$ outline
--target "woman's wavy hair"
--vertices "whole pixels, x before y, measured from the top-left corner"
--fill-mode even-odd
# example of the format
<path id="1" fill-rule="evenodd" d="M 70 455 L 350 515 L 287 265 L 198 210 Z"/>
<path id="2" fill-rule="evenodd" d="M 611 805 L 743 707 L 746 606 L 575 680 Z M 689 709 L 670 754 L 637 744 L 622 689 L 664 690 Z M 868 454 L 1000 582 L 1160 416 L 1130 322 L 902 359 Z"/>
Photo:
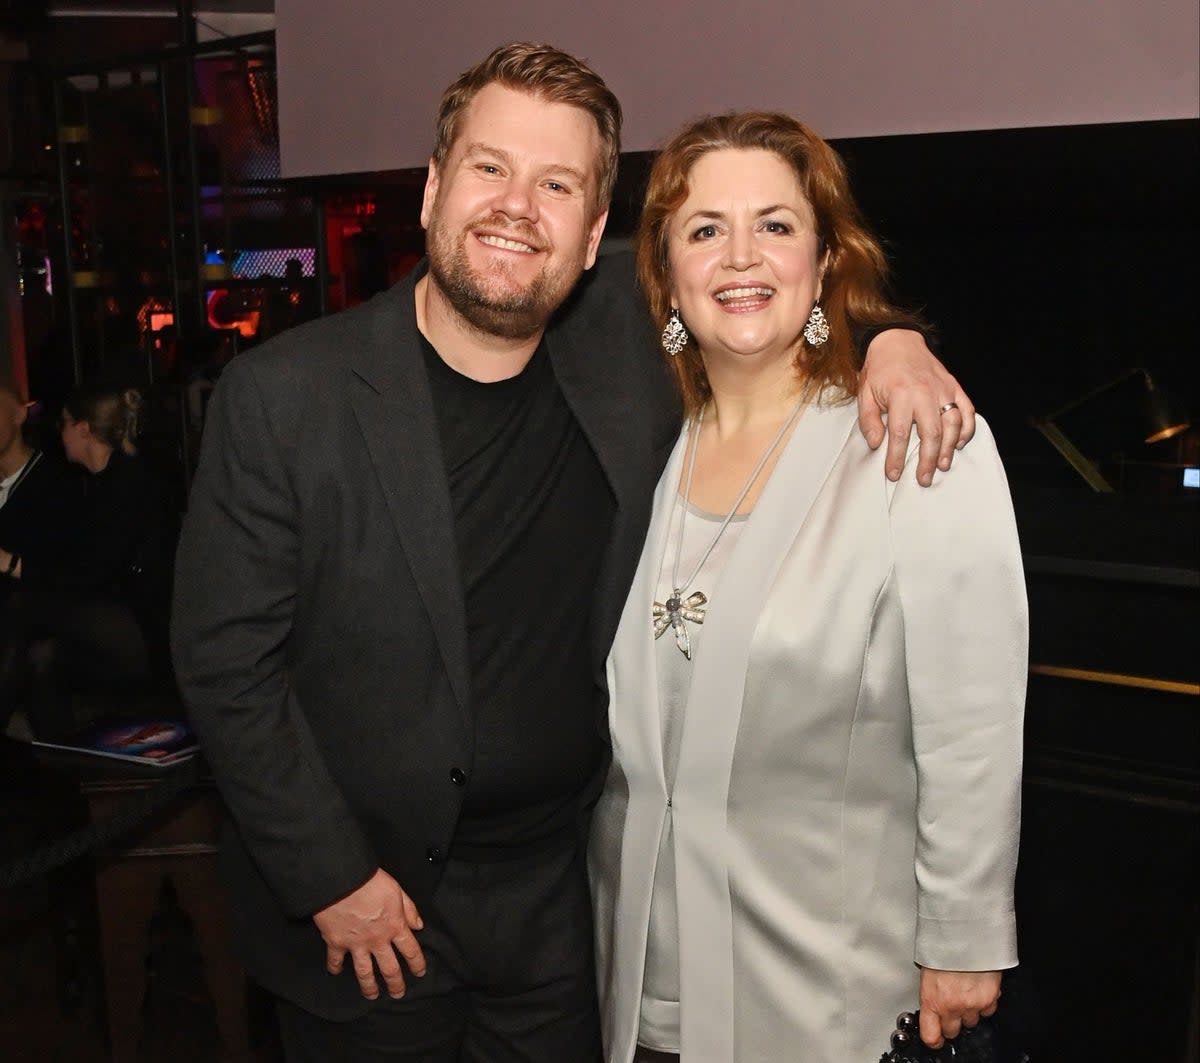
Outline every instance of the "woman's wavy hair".
<path id="1" fill-rule="evenodd" d="M 456 139 L 461 115 L 479 92 L 489 84 L 496 83 L 550 102 L 567 104 L 585 110 L 595 121 L 601 140 L 600 156 L 597 161 L 596 216 L 608 207 L 615 181 L 620 150 L 622 114 L 618 100 L 598 74 L 579 59 L 549 45 L 525 42 L 515 42 L 497 48 L 482 61 L 463 73 L 445 91 L 439 105 L 432 158 L 439 167 L 443 164 Z"/>
<path id="2" fill-rule="evenodd" d="M 139 390 L 99 386 L 77 389 L 64 402 L 64 412 L 74 422 L 83 421 L 87 423 L 93 436 L 111 448 L 131 456 L 137 453 L 136 445 L 143 399 Z"/>
<path id="3" fill-rule="evenodd" d="M 886 295 L 887 261 L 878 241 L 869 230 L 850 192 L 845 166 L 838 154 L 810 128 L 785 113 L 746 112 L 704 117 L 683 128 L 663 147 L 652 167 L 636 239 L 638 278 L 659 330 L 665 325 L 670 311 L 669 225 L 673 216 L 688 197 L 688 177 L 698 161 L 709 153 L 725 149 L 762 150 L 770 152 L 792 168 L 814 213 L 820 254 L 828 253 L 820 303 L 830 326 L 830 338 L 817 348 L 800 338 L 795 365 L 814 395 L 830 385 L 854 396 L 860 362 L 855 336 L 874 325 L 917 321 L 912 315 L 897 310 Z M 678 356 L 667 358 L 689 415 L 696 412 L 712 394 L 696 341 L 690 340 Z"/>

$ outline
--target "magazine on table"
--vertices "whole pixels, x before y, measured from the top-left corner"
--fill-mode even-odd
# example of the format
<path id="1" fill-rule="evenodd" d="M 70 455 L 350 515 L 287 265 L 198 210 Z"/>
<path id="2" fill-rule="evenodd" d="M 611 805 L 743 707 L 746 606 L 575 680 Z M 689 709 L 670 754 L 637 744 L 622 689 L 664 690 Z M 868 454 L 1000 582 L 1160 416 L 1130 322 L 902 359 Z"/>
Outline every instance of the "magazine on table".
<path id="1" fill-rule="evenodd" d="M 33 741 L 35 747 L 73 752 L 159 767 L 177 764 L 194 756 L 198 750 L 198 742 L 187 724 L 180 720 L 158 719 L 140 719 L 115 721 L 96 721 L 74 734 L 57 741 Z"/>

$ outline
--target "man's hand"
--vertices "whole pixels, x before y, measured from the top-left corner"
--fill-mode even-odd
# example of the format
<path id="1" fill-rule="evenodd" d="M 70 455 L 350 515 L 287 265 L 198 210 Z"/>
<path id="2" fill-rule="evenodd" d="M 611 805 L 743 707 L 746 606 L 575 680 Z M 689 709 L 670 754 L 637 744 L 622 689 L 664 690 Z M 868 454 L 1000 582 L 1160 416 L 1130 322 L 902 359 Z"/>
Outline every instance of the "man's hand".
<path id="1" fill-rule="evenodd" d="M 425 959 L 413 931 L 423 929 L 423 922 L 414 903 L 390 875 L 379 868 L 367 882 L 350 894 L 315 914 L 312 918 L 327 945 L 327 970 L 333 974 L 340 974 L 348 952 L 363 996 L 372 1000 L 379 996 L 380 990 L 375 977 L 375 966 L 383 977 L 389 995 L 395 999 L 404 995 L 406 985 L 396 952 L 403 957 L 413 975 L 423 976 L 426 969 Z"/>
<path id="2" fill-rule="evenodd" d="M 860 379 L 858 398 L 860 429 L 872 449 L 888 438 L 885 466 L 888 479 L 898 480 L 904 464 L 912 425 L 915 421 L 920 439 L 917 479 L 925 487 L 932 482 L 935 466 L 943 471 L 950 469 L 954 451 L 967 444 L 975 432 L 975 407 L 958 383 L 929 350 L 920 332 L 891 328 L 877 336 L 870 344 Z M 884 410 L 889 414 L 886 431 L 881 415 Z M 948 403 L 957 404 L 948 410 L 941 409 Z"/>
<path id="3" fill-rule="evenodd" d="M 995 1013 L 1000 994 L 1001 972 L 959 972 L 922 968 L 920 982 L 920 1033 L 922 1041 L 931 1048 L 940 1048 L 946 1038 L 956 1037 L 963 1027 L 973 1028 L 982 1016 L 989 1016 Z"/>

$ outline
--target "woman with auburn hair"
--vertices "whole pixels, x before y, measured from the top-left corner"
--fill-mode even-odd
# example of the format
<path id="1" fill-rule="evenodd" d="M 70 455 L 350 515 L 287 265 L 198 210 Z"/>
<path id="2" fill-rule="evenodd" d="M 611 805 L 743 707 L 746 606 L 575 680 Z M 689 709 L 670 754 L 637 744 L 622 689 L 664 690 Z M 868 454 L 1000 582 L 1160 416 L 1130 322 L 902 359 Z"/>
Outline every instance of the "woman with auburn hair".
<path id="1" fill-rule="evenodd" d="M 1003 970 L 1017 964 L 1013 910 L 1027 640 L 1025 591 L 1012 507 L 994 441 L 984 424 L 954 470 L 923 490 L 908 476 L 889 484 L 855 426 L 856 332 L 900 317 L 885 296 L 885 258 L 854 205 L 841 160 L 814 132 L 785 114 L 751 113 L 704 118 L 674 136 L 653 166 L 638 241 L 639 274 L 683 399 L 687 419 L 656 493 L 650 530 L 608 663 L 613 762 L 593 823 L 590 852 L 606 1059 L 612 1063 L 680 1057 L 689 1063 L 848 1063 L 878 1058 L 899 1012 L 921 1006 L 921 1036 L 934 1046 L 995 1010 Z"/>

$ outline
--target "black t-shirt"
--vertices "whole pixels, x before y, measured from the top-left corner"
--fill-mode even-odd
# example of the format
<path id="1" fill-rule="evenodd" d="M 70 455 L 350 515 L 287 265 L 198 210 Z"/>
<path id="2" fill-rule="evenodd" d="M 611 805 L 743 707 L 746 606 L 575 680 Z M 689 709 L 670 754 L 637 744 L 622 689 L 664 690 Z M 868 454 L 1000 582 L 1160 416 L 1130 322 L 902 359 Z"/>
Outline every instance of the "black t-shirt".
<path id="1" fill-rule="evenodd" d="M 577 796 L 596 767 L 600 752 L 590 638 L 596 585 L 614 510 L 613 495 L 598 461 L 558 387 L 544 343 L 517 377 L 483 384 L 455 372 L 422 340 L 452 499 L 459 564 L 465 598 L 476 749 L 454 845 L 455 855 L 469 859 L 497 858 L 569 828 L 577 812 Z"/>

